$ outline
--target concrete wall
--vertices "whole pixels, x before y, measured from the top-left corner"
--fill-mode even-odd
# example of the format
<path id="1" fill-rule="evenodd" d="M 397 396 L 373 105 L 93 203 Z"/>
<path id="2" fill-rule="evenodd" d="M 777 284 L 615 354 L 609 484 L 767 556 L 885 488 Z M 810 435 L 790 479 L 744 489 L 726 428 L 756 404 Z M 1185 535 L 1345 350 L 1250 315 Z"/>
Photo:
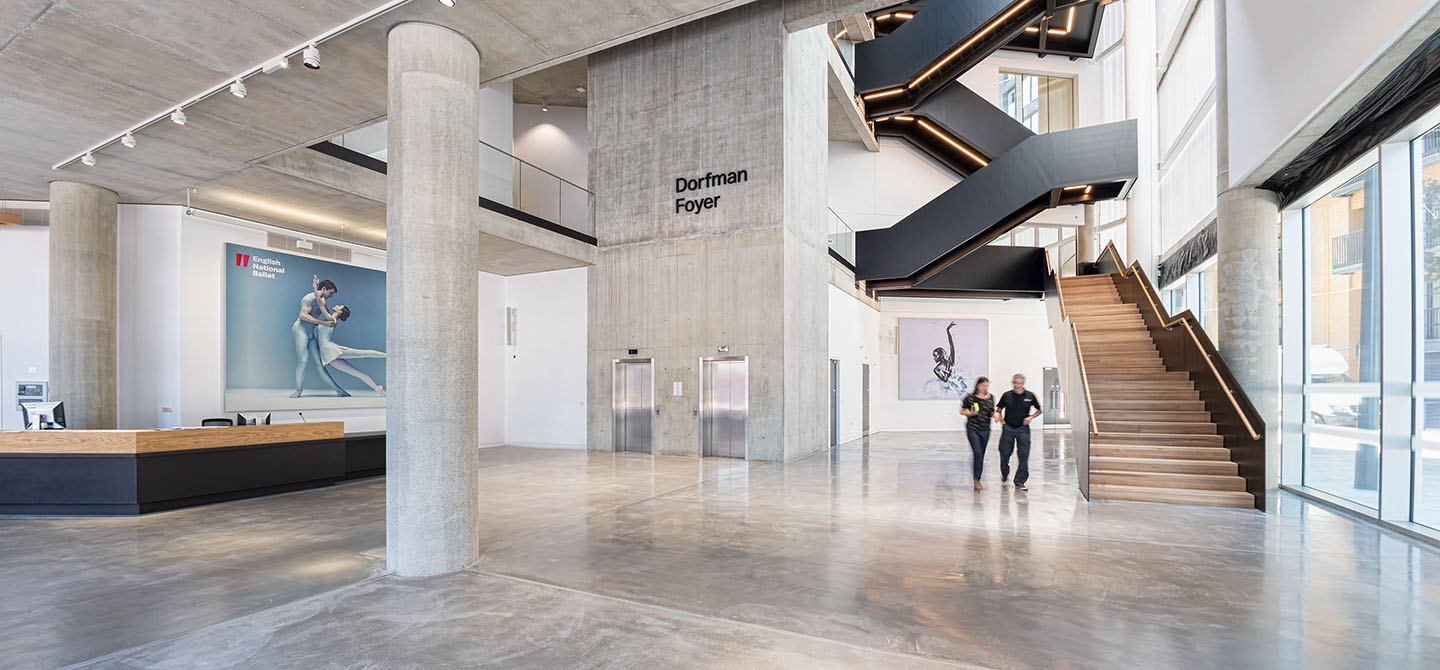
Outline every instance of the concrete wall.
<path id="1" fill-rule="evenodd" d="M 17 407 L 15 392 L 17 381 L 48 381 L 48 238 L 48 228 L 32 227 L 0 228 L 0 268 L 4 268 L 6 290 L 0 290 L 0 386 L 0 429 L 10 430 L 23 428 L 20 412 Z"/>
<path id="2" fill-rule="evenodd" d="M 826 41 L 821 32 L 786 33 L 779 1 L 751 4 L 592 56 L 590 63 L 590 183 L 597 195 L 596 212 L 600 248 L 589 286 L 589 448 L 610 450 L 611 363 L 632 348 L 655 360 L 656 388 L 669 389 L 676 380 L 684 385 L 684 396 L 658 393 L 654 449 L 660 453 L 698 455 L 700 446 L 696 417 L 699 360 L 728 345 L 728 355 L 750 357 L 749 457 L 777 461 L 825 448 L 826 231 L 825 180 L 828 146 L 824 72 Z M 675 178 L 745 170 L 748 180 L 676 195 Z M 718 196 L 715 207 L 695 213 L 675 212 L 675 199 Z"/>
<path id="3" fill-rule="evenodd" d="M 1336 93 L 1422 11 L 1434 5 L 1434 0 L 1388 0 L 1384 2 L 1349 2 L 1345 0 L 1226 0 L 1228 80 L 1230 113 L 1228 142 L 1231 184 L 1239 184 L 1326 100 Z"/>

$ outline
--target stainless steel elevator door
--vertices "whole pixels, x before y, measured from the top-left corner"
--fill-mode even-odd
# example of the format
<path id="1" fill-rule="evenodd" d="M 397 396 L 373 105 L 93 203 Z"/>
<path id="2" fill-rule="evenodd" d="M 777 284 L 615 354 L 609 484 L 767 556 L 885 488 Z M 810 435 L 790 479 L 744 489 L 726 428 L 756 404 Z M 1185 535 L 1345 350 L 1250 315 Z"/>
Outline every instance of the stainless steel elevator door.
<path id="1" fill-rule="evenodd" d="M 862 435 L 870 435 L 870 364 L 862 364 Z"/>
<path id="2" fill-rule="evenodd" d="M 748 417 L 748 364 L 747 359 L 702 359 L 701 418 L 702 455 L 719 457 L 746 458 L 746 424 Z"/>
<path id="3" fill-rule="evenodd" d="M 640 360 L 617 360 L 614 367 L 613 408 L 614 432 L 614 447 L 616 451 L 651 452 L 654 407 L 653 384 L 653 364 L 650 359 Z"/>

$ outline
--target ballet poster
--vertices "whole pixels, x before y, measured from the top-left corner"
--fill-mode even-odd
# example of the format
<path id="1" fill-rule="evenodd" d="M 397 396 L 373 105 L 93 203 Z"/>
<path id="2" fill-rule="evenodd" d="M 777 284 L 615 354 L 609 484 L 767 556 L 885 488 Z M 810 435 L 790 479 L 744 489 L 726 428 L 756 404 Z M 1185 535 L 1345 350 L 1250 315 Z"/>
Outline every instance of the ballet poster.
<path id="1" fill-rule="evenodd" d="M 262 411 L 287 409 L 383 407 L 385 395 L 385 276 L 384 272 L 261 248 L 226 244 L 225 367 L 225 406 L 228 411 Z"/>
<path id="2" fill-rule="evenodd" d="M 900 400 L 918 400 L 961 399 L 971 391 L 975 378 L 988 374 L 988 321 L 976 319 L 923 319 L 901 318 L 899 322 L 898 386 Z"/>

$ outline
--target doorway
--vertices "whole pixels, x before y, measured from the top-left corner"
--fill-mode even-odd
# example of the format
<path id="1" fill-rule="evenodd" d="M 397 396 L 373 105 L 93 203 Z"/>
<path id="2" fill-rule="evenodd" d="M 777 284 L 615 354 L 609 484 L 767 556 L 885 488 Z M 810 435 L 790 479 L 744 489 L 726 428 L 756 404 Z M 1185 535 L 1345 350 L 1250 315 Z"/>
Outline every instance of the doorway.
<path id="1" fill-rule="evenodd" d="M 747 458 L 746 427 L 748 416 L 748 358 L 735 358 L 715 358 L 701 359 L 701 420 L 702 456 L 737 458 Z"/>
<path id="2" fill-rule="evenodd" d="M 838 444 L 838 401 L 839 397 L 838 380 L 839 361 L 835 359 L 830 359 L 830 439 L 829 443 L 832 448 Z"/>
<path id="3" fill-rule="evenodd" d="M 651 453 L 654 411 L 653 380 L 653 359 L 616 359 L 614 363 L 613 411 L 614 450 Z"/>
<path id="4" fill-rule="evenodd" d="M 867 437 L 870 433 L 870 364 L 862 364 L 862 435 Z"/>

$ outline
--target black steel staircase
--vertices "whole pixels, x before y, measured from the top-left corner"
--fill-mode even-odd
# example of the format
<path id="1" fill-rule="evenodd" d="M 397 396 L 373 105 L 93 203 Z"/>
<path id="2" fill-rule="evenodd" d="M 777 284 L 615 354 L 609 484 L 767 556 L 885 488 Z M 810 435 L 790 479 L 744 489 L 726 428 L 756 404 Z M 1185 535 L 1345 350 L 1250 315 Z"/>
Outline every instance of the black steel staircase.
<path id="1" fill-rule="evenodd" d="M 1074 58 L 1091 54 L 1104 6 L 1097 0 L 931 0 L 922 4 L 908 3 L 904 21 L 881 38 L 856 45 L 856 86 L 877 135 L 902 137 L 965 179 L 890 228 L 858 232 L 856 239 L 856 276 L 876 292 L 943 292 L 974 284 L 956 262 L 1049 207 L 1125 197 L 1138 174 L 1137 125 L 1130 121 L 1037 135 L 954 79 L 1002 47 L 1047 53 L 1053 48 Z"/>

